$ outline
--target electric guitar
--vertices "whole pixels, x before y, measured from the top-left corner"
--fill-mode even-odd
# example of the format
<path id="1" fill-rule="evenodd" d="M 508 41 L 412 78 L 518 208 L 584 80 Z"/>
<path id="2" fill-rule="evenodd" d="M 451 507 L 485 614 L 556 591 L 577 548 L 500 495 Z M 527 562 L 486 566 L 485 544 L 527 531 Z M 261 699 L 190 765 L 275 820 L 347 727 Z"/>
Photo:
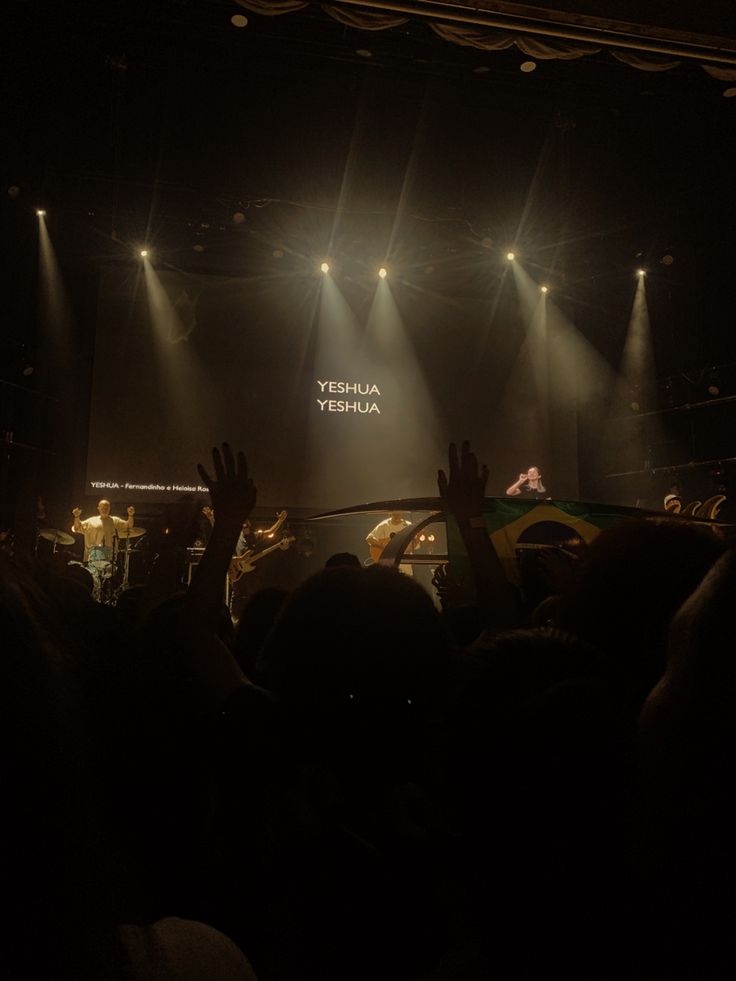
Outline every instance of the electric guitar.
<path id="1" fill-rule="evenodd" d="M 254 553 L 253 549 L 246 551 L 242 556 L 234 556 L 231 561 L 228 573 L 231 583 L 235 583 L 244 573 L 252 572 L 255 568 L 255 563 L 268 554 L 278 549 L 286 551 L 295 540 L 295 536 L 286 536 L 278 542 L 260 551 Z"/>

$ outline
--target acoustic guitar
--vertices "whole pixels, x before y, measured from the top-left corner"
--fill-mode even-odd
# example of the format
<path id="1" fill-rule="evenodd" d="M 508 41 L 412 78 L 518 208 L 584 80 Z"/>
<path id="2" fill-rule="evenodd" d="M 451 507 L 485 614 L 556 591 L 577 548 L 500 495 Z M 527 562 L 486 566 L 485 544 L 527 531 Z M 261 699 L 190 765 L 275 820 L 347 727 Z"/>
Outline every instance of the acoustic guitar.
<path id="1" fill-rule="evenodd" d="M 278 549 L 287 550 L 296 539 L 294 536 L 286 536 L 278 542 L 260 551 L 256 552 L 252 549 L 247 551 L 240 556 L 234 556 L 231 561 L 228 572 L 231 583 L 235 583 L 243 574 L 251 572 L 255 569 L 255 563 L 262 558 Z"/>
<path id="2" fill-rule="evenodd" d="M 374 563 L 378 562 L 388 542 L 382 546 L 369 545 L 369 551 L 370 557 Z"/>
<path id="3" fill-rule="evenodd" d="M 374 563 L 378 562 L 383 552 L 396 533 L 392 533 L 382 546 L 372 545 L 368 544 L 370 557 Z M 420 543 L 415 536 L 409 544 L 406 550 L 407 553 L 411 553 L 420 547 Z"/>

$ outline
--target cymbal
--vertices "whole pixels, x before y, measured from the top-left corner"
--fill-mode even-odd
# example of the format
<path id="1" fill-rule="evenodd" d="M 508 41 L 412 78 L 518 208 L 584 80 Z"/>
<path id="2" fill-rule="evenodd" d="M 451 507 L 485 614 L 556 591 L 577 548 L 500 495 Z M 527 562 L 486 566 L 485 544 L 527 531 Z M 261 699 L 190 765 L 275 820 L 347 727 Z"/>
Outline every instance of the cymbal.
<path id="1" fill-rule="evenodd" d="M 52 528 L 40 529 L 37 535 L 58 545 L 72 545 L 76 542 L 72 535 L 60 530 Z"/>
<path id="2" fill-rule="evenodd" d="M 119 538 L 123 539 L 136 538 L 146 534 L 146 529 L 139 527 L 134 527 L 130 528 L 120 528 L 117 533 Z"/>

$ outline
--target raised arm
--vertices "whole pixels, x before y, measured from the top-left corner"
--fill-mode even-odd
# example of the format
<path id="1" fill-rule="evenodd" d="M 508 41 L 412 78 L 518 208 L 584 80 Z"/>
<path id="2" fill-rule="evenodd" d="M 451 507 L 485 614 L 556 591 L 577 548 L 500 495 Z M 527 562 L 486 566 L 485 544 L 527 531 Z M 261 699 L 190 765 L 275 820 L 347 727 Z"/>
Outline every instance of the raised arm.
<path id="1" fill-rule="evenodd" d="M 519 474 L 518 480 L 508 487 L 506 491 L 506 495 L 511 496 L 515 496 L 521 493 L 521 487 L 528 479 L 528 473 Z"/>
<path id="2" fill-rule="evenodd" d="M 518 598 L 513 586 L 509 582 L 488 533 L 483 515 L 483 506 L 488 470 L 485 465 L 479 466 L 468 441 L 463 441 L 459 457 L 455 443 L 449 444 L 449 478 L 442 469 L 438 471 L 438 489 L 446 510 L 456 521 L 471 563 L 476 590 L 477 603 L 485 629 L 493 632 L 518 626 L 519 620 Z"/>
<path id="3" fill-rule="evenodd" d="M 212 452 L 214 477 L 210 476 L 200 463 L 197 468 L 199 475 L 208 488 L 217 517 L 206 549 L 195 571 L 187 594 L 189 606 L 214 633 L 222 606 L 224 583 L 242 526 L 252 511 L 256 500 L 256 488 L 248 473 L 247 462 L 244 453 L 240 452 L 234 457 L 229 444 L 222 443 L 222 452 L 215 447 Z"/>
<path id="4" fill-rule="evenodd" d="M 262 532 L 263 537 L 270 537 L 277 532 L 287 518 L 287 512 L 283 509 L 277 516 L 275 523 L 269 528 Z"/>

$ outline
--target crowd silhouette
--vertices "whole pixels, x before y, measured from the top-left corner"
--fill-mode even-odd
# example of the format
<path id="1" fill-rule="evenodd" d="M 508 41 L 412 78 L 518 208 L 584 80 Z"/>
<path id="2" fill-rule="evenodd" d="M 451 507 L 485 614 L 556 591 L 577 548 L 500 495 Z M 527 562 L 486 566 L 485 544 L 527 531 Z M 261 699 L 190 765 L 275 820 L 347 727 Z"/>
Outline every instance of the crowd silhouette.
<path id="1" fill-rule="evenodd" d="M 473 981 L 726 979 L 734 974 L 732 927 L 736 858 L 731 781 L 736 739 L 736 670 L 731 641 L 736 558 L 724 535 L 670 516 L 629 520 L 604 531 L 577 556 L 557 552 L 538 565 L 534 589 L 508 581 L 481 518 L 488 472 L 467 444 L 449 446 L 448 468 L 438 472 L 438 488 L 449 519 L 456 522 L 473 571 L 474 601 L 453 588 L 453 569 L 445 566 L 434 578 L 440 605 L 414 579 L 342 552 L 293 590 L 267 589 L 250 596 L 234 630 L 222 589 L 238 535 L 257 499 L 244 454 L 213 449 L 212 472 L 198 466 L 218 517 L 188 589 L 183 587 L 177 535 L 161 547 L 146 583 L 125 591 L 115 607 L 94 602 L 87 582 L 33 559 L 0 553 L 3 819 L 1 977 L 21 981 L 257 980 L 262 981 Z"/>

